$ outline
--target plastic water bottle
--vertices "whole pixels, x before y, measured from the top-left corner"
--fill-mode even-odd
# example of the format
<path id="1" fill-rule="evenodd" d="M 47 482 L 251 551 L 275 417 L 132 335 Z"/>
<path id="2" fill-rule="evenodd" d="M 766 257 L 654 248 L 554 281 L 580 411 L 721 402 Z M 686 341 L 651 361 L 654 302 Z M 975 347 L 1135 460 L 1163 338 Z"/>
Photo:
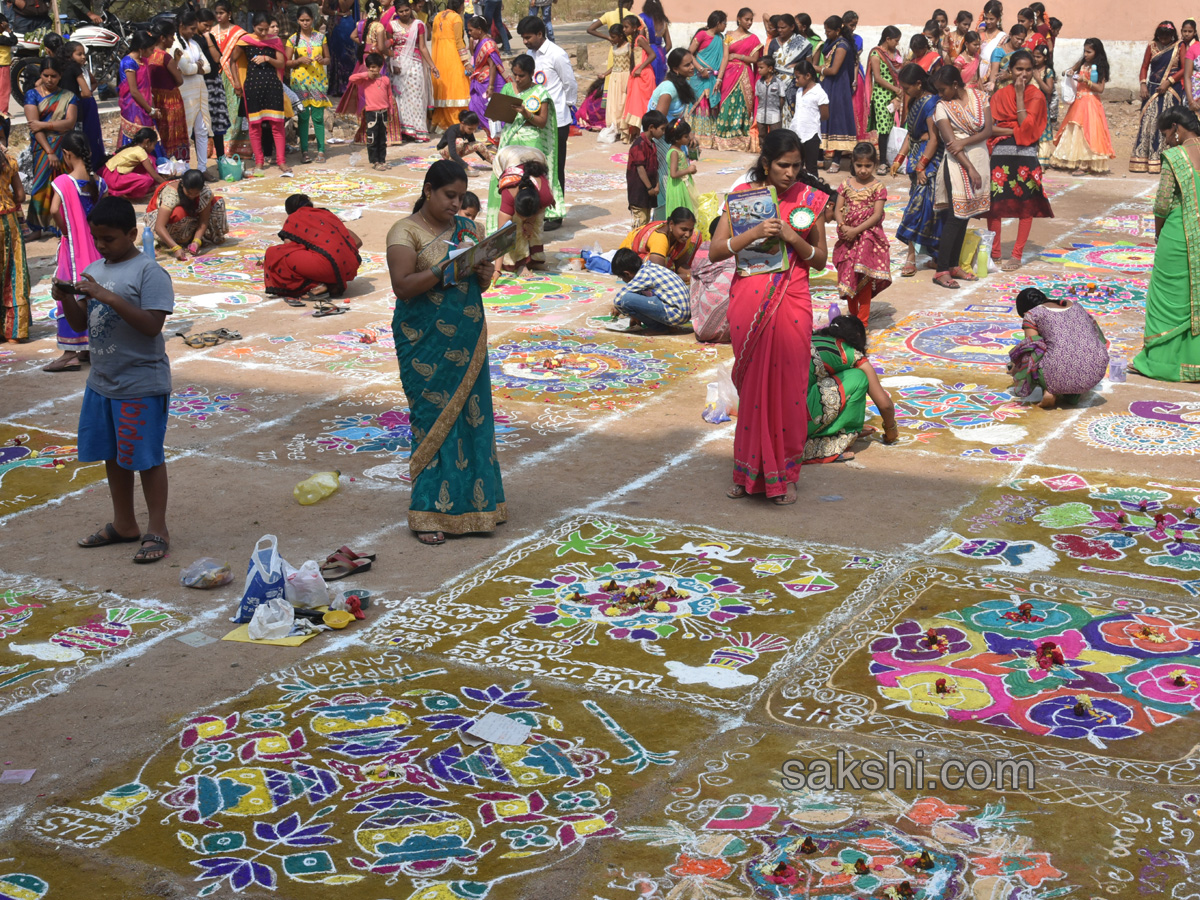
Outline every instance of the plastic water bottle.
<path id="1" fill-rule="evenodd" d="M 1109 373 L 1109 381 L 1114 383 L 1127 381 L 1127 362 L 1122 358 L 1117 357 L 1110 360 Z"/>
<path id="2" fill-rule="evenodd" d="M 833 320 L 841 315 L 840 308 L 836 301 L 830 303 L 828 311 L 828 322 L 832 323 Z"/>
<path id="3" fill-rule="evenodd" d="M 155 240 L 153 232 L 149 226 L 143 227 L 142 246 L 143 253 L 153 259 L 155 258 Z"/>
<path id="4" fill-rule="evenodd" d="M 300 483 L 294 488 L 293 495 L 300 504 L 305 506 L 312 505 L 336 492 L 339 486 L 340 471 L 335 470 L 316 473 Z"/>

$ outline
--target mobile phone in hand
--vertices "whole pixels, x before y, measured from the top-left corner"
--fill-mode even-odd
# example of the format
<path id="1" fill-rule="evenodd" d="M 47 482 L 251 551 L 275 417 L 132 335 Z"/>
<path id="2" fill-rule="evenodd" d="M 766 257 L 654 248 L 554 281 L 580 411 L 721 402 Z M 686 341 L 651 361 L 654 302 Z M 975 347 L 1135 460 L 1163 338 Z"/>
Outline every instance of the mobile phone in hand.
<path id="1" fill-rule="evenodd" d="M 53 282 L 53 286 L 66 293 L 77 295 L 81 295 L 83 292 L 77 283 L 70 282 L 54 279 Z"/>

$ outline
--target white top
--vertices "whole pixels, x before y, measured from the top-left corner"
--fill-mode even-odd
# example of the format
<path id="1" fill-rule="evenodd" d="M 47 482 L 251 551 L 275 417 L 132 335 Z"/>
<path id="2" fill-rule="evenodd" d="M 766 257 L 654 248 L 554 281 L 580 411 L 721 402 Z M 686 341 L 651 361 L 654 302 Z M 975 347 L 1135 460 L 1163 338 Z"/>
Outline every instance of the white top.
<path id="1" fill-rule="evenodd" d="M 567 52 L 547 38 L 538 50 L 529 52 L 536 62 L 535 79 L 540 75 L 544 76 L 544 85 L 555 105 L 557 122 L 559 127 L 572 124 L 568 107 L 577 103 L 578 87 Z"/>
<path id="2" fill-rule="evenodd" d="M 186 78 L 199 76 L 201 77 L 209 72 L 209 65 L 199 45 L 193 38 L 184 43 L 177 36 L 173 50 L 181 47 L 184 51 L 178 62 L 181 74 Z"/>
<path id="3" fill-rule="evenodd" d="M 791 129 L 803 141 L 807 141 L 819 133 L 821 124 L 819 106 L 830 104 L 827 94 L 819 84 L 814 83 L 804 92 L 796 92 L 794 116 L 791 123 Z"/>

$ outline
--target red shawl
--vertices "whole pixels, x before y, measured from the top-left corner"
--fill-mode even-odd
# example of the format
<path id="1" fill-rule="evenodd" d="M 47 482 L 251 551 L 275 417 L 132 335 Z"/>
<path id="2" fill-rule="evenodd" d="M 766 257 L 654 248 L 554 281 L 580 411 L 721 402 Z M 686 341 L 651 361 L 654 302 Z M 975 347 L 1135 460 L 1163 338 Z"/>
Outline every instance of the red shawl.
<path id="1" fill-rule="evenodd" d="M 992 117 L 995 125 L 1013 130 L 1015 143 L 1020 146 L 1031 146 L 1037 144 L 1045 130 L 1048 119 L 1048 111 L 1045 96 L 1041 89 L 1032 84 L 1025 87 L 1024 102 L 1027 114 L 1023 124 L 1018 124 L 1017 110 L 1014 85 L 1009 84 L 996 91 L 991 98 L 990 105 Z M 988 142 L 989 151 L 993 150 L 1000 141 L 1004 140 L 1004 136 L 990 138 Z"/>
<path id="2" fill-rule="evenodd" d="M 344 292 L 346 283 L 356 278 L 361 261 L 353 236 L 338 217 L 327 208 L 303 207 L 289 215 L 279 235 L 281 239 L 298 244 L 326 259 L 332 266 L 339 281 L 331 287 L 331 293 L 336 296 Z"/>

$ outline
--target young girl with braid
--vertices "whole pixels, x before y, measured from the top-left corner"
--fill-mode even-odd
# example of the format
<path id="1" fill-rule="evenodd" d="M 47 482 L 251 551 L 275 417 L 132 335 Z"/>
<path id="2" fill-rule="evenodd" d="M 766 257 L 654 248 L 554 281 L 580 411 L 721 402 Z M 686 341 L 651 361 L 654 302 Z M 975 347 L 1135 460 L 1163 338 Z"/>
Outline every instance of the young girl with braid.
<path id="1" fill-rule="evenodd" d="M 86 218 L 99 198 L 106 193 L 107 185 L 97 177 L 93 169 L 87 140 L 78 132 L 70 132 L 58 146 L 66 172 L 53 180 L 50 213 L 61 233 L 55 277 L 58 281 L 76 283 L 86 267 L 100 259 Z M 45 367 L 46 371 L 78 371 L 82 363 L 89 360 L 87 332 L 75 332 L 61 311 L 57 320 L 59 345 L 64 354 Z"/>

